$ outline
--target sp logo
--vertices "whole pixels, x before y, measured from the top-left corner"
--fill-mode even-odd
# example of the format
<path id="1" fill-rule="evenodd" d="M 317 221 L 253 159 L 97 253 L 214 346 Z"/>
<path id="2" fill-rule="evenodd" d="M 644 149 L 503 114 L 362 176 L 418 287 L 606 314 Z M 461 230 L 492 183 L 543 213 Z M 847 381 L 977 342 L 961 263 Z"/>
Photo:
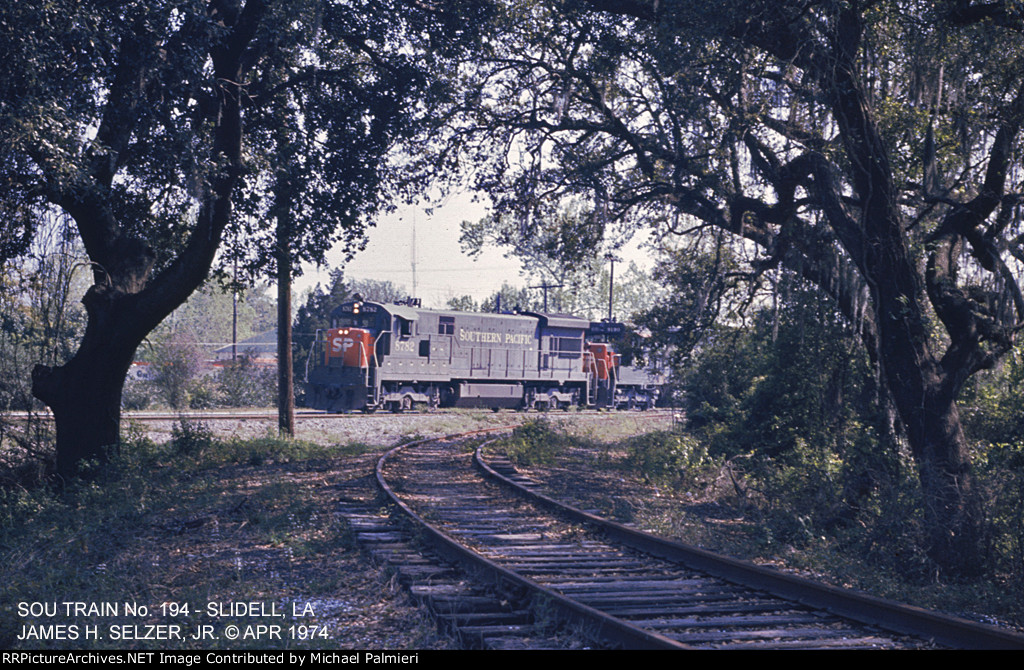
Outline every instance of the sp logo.
<path id="1" fill-rule="evenodd" d="M 354 344 L 353 340 L 341 335 L 336 335 L 331 341 L 331 350 L 332 354 L 341 354 L 351 348 Z"/>

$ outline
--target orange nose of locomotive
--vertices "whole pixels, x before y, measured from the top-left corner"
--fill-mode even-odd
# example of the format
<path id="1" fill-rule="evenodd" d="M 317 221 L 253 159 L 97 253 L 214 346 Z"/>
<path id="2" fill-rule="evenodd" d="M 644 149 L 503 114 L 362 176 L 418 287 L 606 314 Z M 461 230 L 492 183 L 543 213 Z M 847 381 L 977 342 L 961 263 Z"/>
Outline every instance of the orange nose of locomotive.
<path id="1" fill-rule="evenodd" d="M 340 359 L 341 366 L 368 368 L 373 348 L 373 336 L 369 331 L 361 328 L 348 327 L 327 330 L 326 365 L 337 365 Z"/>
<path id="2" fill-rule="evenodd" d="M 602 380 L 608 379 L 609 371 L 613 365 L 615 355 L 610 346 L 602 343 L 593 343 L 587 342 L 586 347 L 589 355 L 584 357 L 584 371 L 589 372 L 594 375 L 597 379 Z"/>

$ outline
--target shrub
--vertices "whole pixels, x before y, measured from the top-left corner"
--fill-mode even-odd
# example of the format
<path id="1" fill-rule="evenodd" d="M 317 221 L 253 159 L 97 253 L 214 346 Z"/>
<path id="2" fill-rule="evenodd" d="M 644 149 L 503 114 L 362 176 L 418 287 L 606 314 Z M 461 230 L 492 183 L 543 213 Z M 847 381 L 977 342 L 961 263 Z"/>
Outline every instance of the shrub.
<path id="1" fill-rule="evenodd" d="M 215 439 L 211 430 L 207 425 L 200 421 L 194 421 L 181 416 L 172 430 L 172 437 L 170 443 L 174 452 L 178 454 L 190 456 L 199 456 L 208 451 L 215 444 Z"/>
<path id="2" fill-rule="evenodd" d="M 659 431 L 636 436 L 626 441 L 626 466 L 639 474 L 649 482 L 680 487 L 697 483 L 705 472 L 720 465 L 719 460 L 710 457 L 704 445 L 694 437 L 672 431 Z"/>
<path id="3" fill-rule="evenodd" d="M 540 465 L 553 463 L 558 455 L 570 442 L 569 437 L 553 429 L 548 422 L 542 419 L 527 421 L 515 428 L 511 436 L 499 441 L 499 445 L 503 447 L 508 458 L 517 465 Z"/>
<path id="4" fill-rule="evenodd" d="M 218 376 L 218 380 L 222 396 L 222 404 L 227 407 L 265 407 L 275 405 L 277 397 L 277 377 L 274 369 L 259 366 L 250 351 L 235 360 L 226 364 Z"/>
<path id="5" fill-rule="evenodd" d="M 988 542 L 987 553 L 991 569 L 997 573 L 1007 575 L 1018 585 L 1024 584 L 1024 441 L 991 445 L 976 460 L 978 479 L 986 494 L 986 513 Z"/>
<path id="6" fill-rule="evenodd" d="M 154 384 L 147 380 L 129 378 L 125 382 L 122 393 L 122 408 L 126 410 L 144 410 L 151 406 L 155 400 L 155 391 Z"/>

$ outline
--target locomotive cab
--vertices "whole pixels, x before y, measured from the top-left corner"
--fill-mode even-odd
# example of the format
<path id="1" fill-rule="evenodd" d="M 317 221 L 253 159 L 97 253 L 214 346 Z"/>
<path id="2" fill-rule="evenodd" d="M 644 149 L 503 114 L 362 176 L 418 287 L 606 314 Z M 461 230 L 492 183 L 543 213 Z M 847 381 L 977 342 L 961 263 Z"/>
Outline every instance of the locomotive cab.
<path id="1" fill-rule="evenodd" d="M 306 399 L 308 406 L 332 412 L 388 410 L 402 411 L 419 407 L 471 407 L 537 409 L 584 407 L 652 406 L 656 395 L 643 375 L 628 379 L 632 371 L 622 362 L 616 337 L 622 332 L 622 324 L 597 323 L 565 314 L 527 312 L 515 314 L 465 312 L 423 309 L 412 299 L 395 305 L 364 301 L 358 298 L 339 305 L 331 314 L 330 328 L 317 333 L 316 344 L 307 360 Z"/>
<path id="2" fill-rule="evenodd" d="M 624 324 L 608 320 L 592 321 L 586 335 L 591 361 L 598 379 L 600 400 L 597 405 L 620 409 L 638 409 L 645 410 L 654 407 L 659 397 L 659 387 L 664 381 L 650 371 L 634 367 L 632 356 L 623 356 L 623 350 L 630 350 L 626 343 L 628 335 Z"/>
<path id="3" fill-rule="evenodd" d="M 389 316 L 381 305 L 364 301 L 358 298 L 338 305 L 331 315 L 331 327 L 325 331 L 318 331 L 309 360 L 318 362 L 307 370 L 306 381 L 307 398 L 311 406 L 337 412 L 364 409 L 373 402 L 373 371 L 384 352 L 380 349 L 384 343 L 382 336 L 390 329 Z"/>

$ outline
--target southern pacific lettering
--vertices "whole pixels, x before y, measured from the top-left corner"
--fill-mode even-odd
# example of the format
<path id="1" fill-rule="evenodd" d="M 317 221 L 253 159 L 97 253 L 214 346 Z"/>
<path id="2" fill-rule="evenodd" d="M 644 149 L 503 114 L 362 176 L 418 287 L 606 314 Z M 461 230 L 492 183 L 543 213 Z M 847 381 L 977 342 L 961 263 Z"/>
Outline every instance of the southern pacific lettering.
<path id="1" fill-rule="evenodd" d="M 504 333 L 473 331 L 470 331 L 459 329 L 459 340 L 463 342 L 482 344 L 501 344 L 521 347 L 535 345 L 535 339 L 532 334 L 522 333 Z"/>
<path id="2" fill-rule="evenodd" d="M 372 303 L 356 299 L 342 304 L 331 313 L 331 328 L 319 334 L 307 365 L 306 398 L 308 406 L 333 412 L 389 410 L 398 411 L 436 407 L 473 407 L 529 409 L 567 409 L 573 406 L 649 408 L 657 401 L 661 378 L 623 363 L 616 348 L 625 331 L 621 324 L 594 322 L 568 315 L 544 313 L 495 314 L 422 309 L 415 300 L 399 304 Z"/>

